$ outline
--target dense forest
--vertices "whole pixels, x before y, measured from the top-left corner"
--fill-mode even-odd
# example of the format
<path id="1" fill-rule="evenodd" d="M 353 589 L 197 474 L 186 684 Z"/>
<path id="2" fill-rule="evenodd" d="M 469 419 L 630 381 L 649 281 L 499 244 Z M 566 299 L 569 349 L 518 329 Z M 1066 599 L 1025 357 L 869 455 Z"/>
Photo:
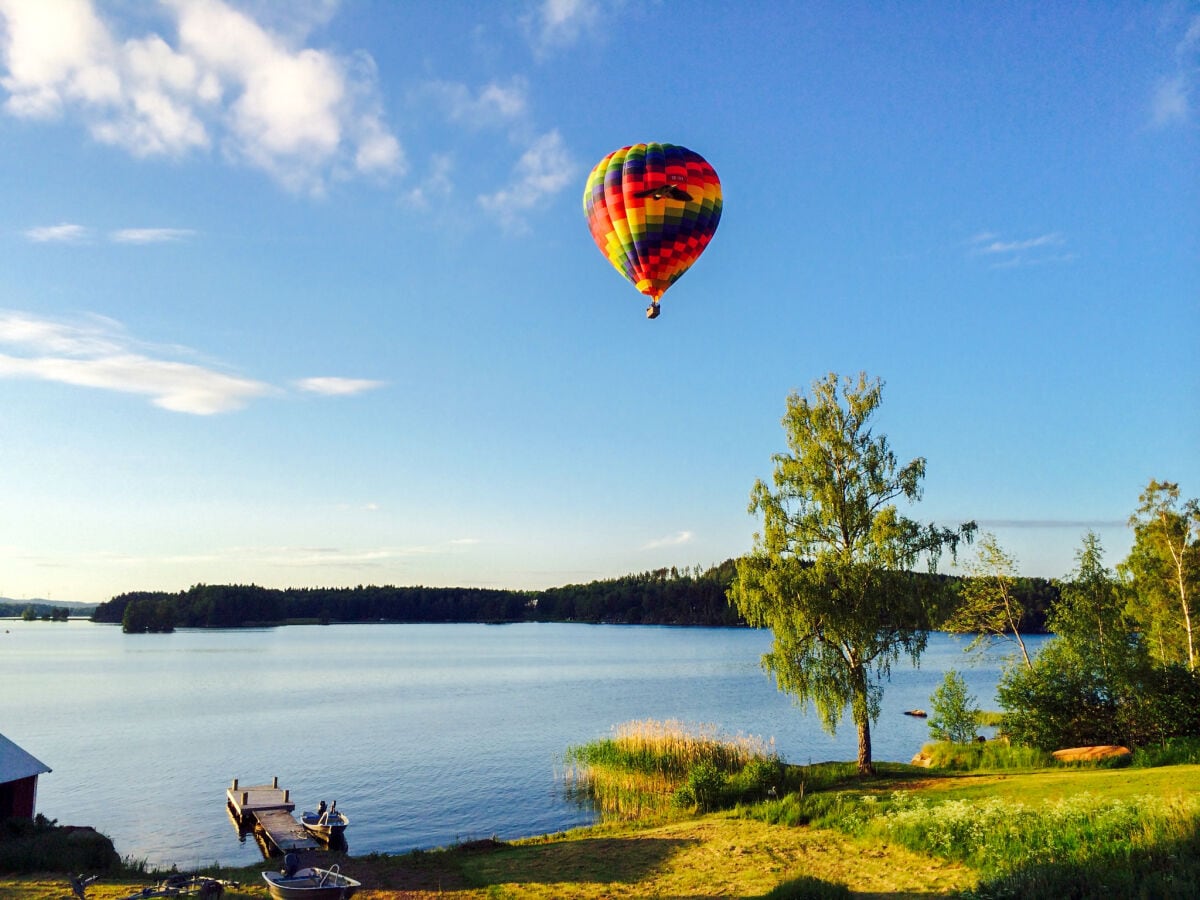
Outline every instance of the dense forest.
<path id="1" fill-rule="evenodd" d="M 414 623 L 476 622 L 495 623 L 524 621 L 713 626 L 733 626 L 745 624 L 726 597 L 735 572 L 734 559 L 706 569 L 664 569 L 537 591 L 501 590 L 497 589 L 376 586 L 271 589 L 252 585 L 197 585 L 182 592 L 127 592 L 99 605 L 91 620 L 122 625 L 129 632 L 169 631 L 177 627 L 238 627 L 283 624 L 289 622 L 391 622 Z M 1017 591 L 1024 605 L 1023 631 L 1041 631 L 1044 626 L 1046 609 L 1058 595 L 1057 585 L 1045 579 L 1018 579 Z M 958 580 L 952 576 L 912 575 L 935 578 L 949 588 Z"/>

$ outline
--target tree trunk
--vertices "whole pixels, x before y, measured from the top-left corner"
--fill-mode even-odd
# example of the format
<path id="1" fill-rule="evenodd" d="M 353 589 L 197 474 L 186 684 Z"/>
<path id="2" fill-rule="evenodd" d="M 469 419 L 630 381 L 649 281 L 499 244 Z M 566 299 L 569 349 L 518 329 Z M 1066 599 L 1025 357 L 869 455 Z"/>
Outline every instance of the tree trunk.
<path id="1" fill-rule="evenodd" d="M 858 749 L 857 770 L 859 776 L 871 776 L 876 775 L 872 760 L 872 751 L 869 716 L 864 713 L 861 720 L 856 721 L 858 732 Z"/>

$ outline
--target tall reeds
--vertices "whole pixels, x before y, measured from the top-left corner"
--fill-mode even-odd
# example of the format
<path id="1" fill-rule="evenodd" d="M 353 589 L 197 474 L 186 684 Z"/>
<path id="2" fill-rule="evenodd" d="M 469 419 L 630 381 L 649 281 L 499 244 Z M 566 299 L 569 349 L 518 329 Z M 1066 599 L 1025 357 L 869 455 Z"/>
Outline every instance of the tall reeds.
<path id="1" fill-rule="evenodd" d="M 603 816 L 627 819 L 660 814 L 677 805 L 709 807 L 717 801 L 717 795 L 730 784 L 740 791 L 761 789 L 781 767 L 771 745 L 756 737 L 726 735 L 713 725 L 689 725 L 676 721 L 642 720 L 616 726 L 613 736 L 570 748 L 566 752 L 568 784 L 589 796 Z"/>

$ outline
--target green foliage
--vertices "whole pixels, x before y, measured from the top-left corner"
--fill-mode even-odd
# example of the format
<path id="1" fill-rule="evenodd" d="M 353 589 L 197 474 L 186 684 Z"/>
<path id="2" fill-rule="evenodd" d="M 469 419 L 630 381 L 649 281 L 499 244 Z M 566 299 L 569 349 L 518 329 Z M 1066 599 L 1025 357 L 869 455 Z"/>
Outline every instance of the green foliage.
<path id="1" fill-rule="evenodd" d="M 1139 498 L 1140 505 L 1129 521 L 1134 530 L 1134 546 L 1120 568 L 1134 596 L 1128 609 L 1146 638 L 1151 654 L 1159 664 L 1180 663 L 1194 671 L 1200 661 L 1200 637 L 1195 633 L 1200 626 L 1200 605 L 1196 602 L 1200 587 L 1200 500 L 1182 500 L 1178 484 L 1152 479 Z"/>
<path id="2" fill-rule="evenodd" d="M 1006 712 L 1003 729 L 1014 742 L 1049 750 L 1085 745 L 1119 743 L 1116 724 L 1117 706 L 1094 672 L 1084 671 L 1061 641 L 1053 640 L 1045 644 L 1031 668 L 1012 664 L 1004 670 L 997 688 L 999 702 Z"/>
<path id="3" fill-rule="evenodd" d="M 1048 614 L 1047 623 L 1082 669 L 1091 672 L 1109 687 L 1109 692 L 1117 694 L 1143 664 L 1145 652 L 1135 623 L 1125 613 L 1125 600 L 1113 575 L 1103 564 L 1103 549 L 1098 536 L 1089 530 L 1075 555 L 1077 567 L 1060 587 L 1060 598 Z"/>
<path id="4" fill-rule="evenodd" d="M 663 569 L 580 585 L 569 585 L 539 592 L 495 589 L 368 586 L 349 588 L 296 588 L 281 590 L 249 585 L 196 585 L 182 592 L 134 592 L 120 595 L 98 607 L 92 617 L 95 622 L 122 623 L 131 604 L 165 603 L 175 627 L 228 627 L 305 622 L 486 622 L 561 621 L 728 626 L 744 624 L 725 596 L 736 570 L 732 559 L 706 570 Z"/>
<path id="5" fill-rule="evenodd" d="M 120 864 L 120 859 L 108 837 L 89 828 L 59 827 L 55 821 L 38 814 L 35 819 L 7 819 L 0 822 L 0 873 L 26 873 L 46 871 L 105 872 L 116 869 Z"/>
<path id="6" fill-rule="evenodd" d="M 951 669 L 946 672 L 942 683 L 930 698 L 932 714 L 928 724 L 932 735 L 937 739 L 961 744 L 973 741 L 977 734 L 977 722 L 980 711 L 975 697 L 969 694 L 964 679 L 956 670 Z"/>
<path id="7" fill-rule="evenodd" d="M 915 578 L 910 571 L 923 558 L 933 572 L 940 552 L 972 534 L 973 524 L 956 531 L 918 523 L 899 514 L 895 500 L 918 501 L 926 463 L 919 457 L 901 466 L 884 435 L 874 435 L 869 422 L 882 401 L 882 381 L 860 374 L 856 380 L 831 374 L 811 385 L 811 397 L 791 393 L 783 420 L 789 452 L 776 454 L 773 487 L 759 480 L 752 489 L 749 511 L 763 516 L 763 533 L 755 535 L 752 553 L 740 560 L 729 597 L 749 624 L 772 629 L 774 646 L 762 659 L 780 689 L 815 707 L 825 728 L 832 733 L 848 709 L 859 733 L 858 768 L 863 775 L 873 772 L 869 725 L 878 718 L 883 682 L 902 653 L 916 662 L 923 650 L 935 600 L 930 582 Z"/>
<path id="8" fill-rule="evenodd" d="M 139 597 L 126 605 L 122 621 L 122 630 L 126 633 L 146 633 L 150 632 L 165 633 L 173 632 L 175 626 L 174 611 L 172 606 L 168 601 L 149 597 L 143 598 Z"/>
<path id="9" fill-rule="evenodd" d="M 1176 737 L 1167 739 L 1163 744 L 1150 745 L 1138 748 L 1132 752 L 1131 765 L 1135 767 L 1151 767 L 1192 764 L 1200 764 L 1200 737 Z"/>
<path id="10" fill-rule="evenodd" d="M 932 853 L 962 862 L 990 877 L 1036 864 L 1073 862 L 1080 865 L 1096 859 L 1127 862 L 1134 851 L 1190 838 L 1200 824 L 1200 799 L 1144 796 L 1126 800 L 1097 797 L 1085 793 L 1057 801 L 1029 804 L 994 798 L 982 801 L 950 800 L 936 803 L 914 795 L 896 794 L 887 810 L 867 824 L 866 833 L 896 841 L 913 850 Z"/>
<path id="11" fill-rule="evenodd" d="M 923 746 L 921 753 L 930 760 L 930 768 L 951 771 L 997 771 L 1028 770 L 1052 766 L 1056 763 L 1050 752 L 1030 746 L 1012 744 L 1007 741 L 974 742 L 967 744 L 941 741 Z"/>
<path id="12" fill-rule="evenodd" d="M 834 883 L 808 876 L 799 876 L 777 886 L 767 893 L 760 896 L 760 900 L 846 900 L 854 896 L 846 885 Z"/>
<path id="13" fill-rule="evenodd" d="M 716 809 L 726 783 L 726 775 L 710 760 L 701 760 L 693 765 L 688 772 L 686 781 L 674 794 L 673 801 L 677 806 L 692 807 L 703 813 Z"/>
<path id="14" fill-rule="evenodd" d="M 786 779 L 783 765 L 768 747 L 756 738 L 722 735 L 711 727 L 687 726 L 677 722 L 642 721 L 623 724 L 614 737 L 568 748 L 565 754 L 570 789 L 590 798 L 605 817 L 626 819 L 665 813 L 670 807 L 707 810 L 732 805 L 742 799 L 757 799 L 771 788 L 784 789 Z"/>
<path id="15" fill-rule="evenodd" d="M 1031 664 L 1020 630 L 1024 610 L 1016 589 L 1016 559 L 1001 548 L 994 534 L 986 533 L 980 539 L 974 558 L 965 564 L 966 576 L 958 585 L 959 599 L 958 605 L 943 626 L 945 630 L 955 633 L 972 633 L 977 635 L 967 649 L 976 649 L 993 636 L 1008 637 L 1017 643 L 1026 666 Z"/>

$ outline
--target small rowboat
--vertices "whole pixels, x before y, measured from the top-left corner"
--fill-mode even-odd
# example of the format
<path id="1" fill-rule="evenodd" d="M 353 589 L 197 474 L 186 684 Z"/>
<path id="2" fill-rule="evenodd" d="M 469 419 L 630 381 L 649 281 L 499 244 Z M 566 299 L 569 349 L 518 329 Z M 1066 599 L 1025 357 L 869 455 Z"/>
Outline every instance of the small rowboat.
<path id="1" fill-rule="evenodd" d="M 301 823 L 305 829 L 319 838 L 328 842 L 342 838 L 346 829 L 350 823 L 348 817 L 337 809 L 336 800 L 330 808 L 325 809 L 323 801 L 317 812 L 304 811 L 301 816 Z"/>
<path id="2" fill-rule="evenodd" d="M 340 873 L 336 865 L 329 869 L 313 868 L 302 868 L 289 872 L 262 872 L 263 877 L 267 884 L 270 896 L 277 900 L 349 900 L 361 885 L 361 882 Z"/>

